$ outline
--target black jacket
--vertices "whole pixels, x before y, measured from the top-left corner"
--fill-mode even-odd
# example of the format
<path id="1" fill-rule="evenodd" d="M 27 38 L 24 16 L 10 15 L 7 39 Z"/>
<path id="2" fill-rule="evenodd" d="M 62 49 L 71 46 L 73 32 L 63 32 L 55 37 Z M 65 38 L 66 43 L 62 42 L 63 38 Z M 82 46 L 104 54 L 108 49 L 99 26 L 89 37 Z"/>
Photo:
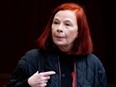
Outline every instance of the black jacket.
<path id="1" fill-rule="evenodd" d="M 61 81 L 60 77 L 61 73 L 60 71 L 60 67 L 59 63 L 60 63 L 59 59 L 59 55 L 54 53 L 48 53 L 41 51 L 37 49 L 33 49 L 33 50 L 28 51 L 21 59 L 18 63 L 16 69 L 13 74 L 7 87 L 30 87 L 28 83 L 27 84 L 27 79 L 31 76 L 36 72 L 39 71 L 39 72 L 51 70 L 55 71 L 56 73 L 55 75 L 51 76 L 51 78 L 47 85 L 47 87 L 60 87 Z M 106 87 L 107 82 L 106 79 L 105 71 L 103 66 L 99 59 L 94 55 L 93 54 L 89 54 L 85 56 L 76 56 L 78 57 L 76 61 L 76 83 L 77 87 Z"/>

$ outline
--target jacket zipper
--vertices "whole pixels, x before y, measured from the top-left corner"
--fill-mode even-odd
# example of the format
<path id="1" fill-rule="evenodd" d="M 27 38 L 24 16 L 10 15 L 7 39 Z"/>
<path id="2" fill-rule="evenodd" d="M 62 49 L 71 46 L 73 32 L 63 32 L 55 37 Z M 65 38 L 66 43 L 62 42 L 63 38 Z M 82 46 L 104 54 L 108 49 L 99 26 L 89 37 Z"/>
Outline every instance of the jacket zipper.
<path id="1" fill-rule="evenodd" d="M 75 78 L 74 76 L 75 80 L 75 87 L 77 87 L 77 80 L 76 76 L 77 78 L 76 67 L 76 63 L 74 59 L 74 68 Z"/>
<path id="2" fill-rule="evenodd" d="M 58 58 L 58 69 L 60 78 L 59 82 L 58 86 L 59 85 L 58 87 L 61 87 L 61 71 L 60 64 L 59 55 Z"/>
<path id="3" fill-rule="evenodd" d="M 60 78 L 59 83 L 58 85 L 60 85 L 57 87 L 61 87 L 61 71 L 60 64 L 59 55 L 58 58 L 58 69 Z M 77 78 L 76 69 L 76 63 L 74 59 L 74 70 L 75 78 L 74 76 L 75 80 L 75 87 L 77 87 L 77 80 L 76 76 Z M 72 82 L 72 84 L 73 84 L 73 83 Z"/>

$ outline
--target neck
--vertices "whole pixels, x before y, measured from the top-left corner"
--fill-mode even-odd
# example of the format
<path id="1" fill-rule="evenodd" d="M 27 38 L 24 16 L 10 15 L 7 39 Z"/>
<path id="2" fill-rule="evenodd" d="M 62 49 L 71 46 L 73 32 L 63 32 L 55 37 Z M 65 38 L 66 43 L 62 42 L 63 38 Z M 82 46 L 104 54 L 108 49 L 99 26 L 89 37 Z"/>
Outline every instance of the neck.
<path id="1" fill-rule="evenodd" d="M 71 46 L 58 46 L 59 50 L 63 52 L 67 53 L 71 51 Z"/>

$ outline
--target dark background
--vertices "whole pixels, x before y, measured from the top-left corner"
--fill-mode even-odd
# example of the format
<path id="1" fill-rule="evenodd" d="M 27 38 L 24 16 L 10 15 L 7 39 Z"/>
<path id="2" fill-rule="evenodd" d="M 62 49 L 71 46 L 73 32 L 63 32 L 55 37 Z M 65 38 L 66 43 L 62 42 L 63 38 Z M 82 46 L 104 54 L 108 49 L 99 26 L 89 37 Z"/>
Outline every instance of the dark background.
<path id="1" fill-rule="evenodd" d="M 18 61 L 24 54 L 27 51 L 31 49 L 36 48 L 35 42 L 42 32 L 50 16 L 52 10 L 57 6 L 62 3 L 66 2 L 70 2 L 71 0 L 2 0 L 0 2 L 0 87 L 4 87 L 7 83 L 9 79 L 10 76 L 15 68 Z M 84 8 L 86 12 L 92 35 L 92 37 L 94 45 L 94 54 L 97 55 L 105 67 L 107 76 L 109 87 L 116 87 L 112 85 L 114 84 L 115 86 L 116 82 L 116 67 L 115 69 L 116 63 L 115 64 L 116 58 L 116 33 L 115 29 L 116 29 L 116 6 L 114 2 L 115 0 L 106 1 L 100 0 L 72 0 L 74 2 L 77 3 L 81 4 Z"/>

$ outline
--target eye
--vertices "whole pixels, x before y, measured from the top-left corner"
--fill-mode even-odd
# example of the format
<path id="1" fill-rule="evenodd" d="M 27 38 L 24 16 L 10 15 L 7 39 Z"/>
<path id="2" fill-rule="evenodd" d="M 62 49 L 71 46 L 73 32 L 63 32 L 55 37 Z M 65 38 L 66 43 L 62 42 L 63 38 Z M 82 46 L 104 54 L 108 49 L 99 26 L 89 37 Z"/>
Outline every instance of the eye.
<path id="1" fill-rule="evenodd" d="M 67 26 L 71 26 L 73 25 L 69 22 L 66 22 L 65 25 Z"/>
<path id="2" fill-rule="evenodd" d="M 55 21 L 54 19 L 53 24 L 59 24 L 59 23 L 56 19 Z"/>
<path id="3" fill-rule="evenodd" d="M 67 26 L 71 26 L 72 25 L 68 23 L 64 24 Z"/>

